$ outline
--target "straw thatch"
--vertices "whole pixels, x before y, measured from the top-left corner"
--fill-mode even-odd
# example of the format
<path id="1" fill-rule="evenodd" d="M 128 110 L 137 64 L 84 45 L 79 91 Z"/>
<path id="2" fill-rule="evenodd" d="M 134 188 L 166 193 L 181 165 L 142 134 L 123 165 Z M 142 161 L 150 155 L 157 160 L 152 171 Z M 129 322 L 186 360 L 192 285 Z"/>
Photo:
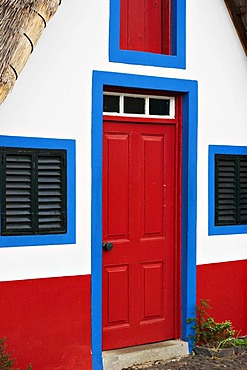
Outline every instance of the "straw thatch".
<path id="1" fill-rule="evenodd" d="M 61 0 L 0 0 L 0 104 L 4 101 L 26 63 L 29 57 L 37 43 L 47 23 L 54 14 L 61 3 Z"/>

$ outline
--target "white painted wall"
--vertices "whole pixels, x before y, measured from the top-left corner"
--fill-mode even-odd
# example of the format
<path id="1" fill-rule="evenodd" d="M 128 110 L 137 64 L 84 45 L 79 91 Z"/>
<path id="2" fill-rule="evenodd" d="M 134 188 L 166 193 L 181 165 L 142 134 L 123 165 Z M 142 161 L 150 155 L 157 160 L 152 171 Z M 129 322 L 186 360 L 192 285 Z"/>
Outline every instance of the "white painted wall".
<path id="1" fill-rule="evenodd" d="M 77 145 L 77 245 L 4 248 L 0 248 L 0 280 L 9 280 L 44 277 L 65 276 L 90 273 L 91 234 L 91 88 L 92 70 L 112 71 L 146 75 L 192 79 L 199 82 L 198 177 L 198 185 L 197 260 L 199 264 L 247 259 L 247 235 L 208 236 L 208 144 L 229 145 L 247 145 L 247 116 L 246 112 L 247 92 L 247 68 L 246 57 L 226 9 L 223 0 L 187 0 L 187 70 L 181 70 L 120 64 L 108 62 L 108 40 L 109 0 L 91 0 L 87 2 L 79 0 L 63 0 L 60 8 L 46 29 L 37 47 L 7 100 L 0 108 L 0 119 L 1 135 L 28 136 L 76 139 Z"/>

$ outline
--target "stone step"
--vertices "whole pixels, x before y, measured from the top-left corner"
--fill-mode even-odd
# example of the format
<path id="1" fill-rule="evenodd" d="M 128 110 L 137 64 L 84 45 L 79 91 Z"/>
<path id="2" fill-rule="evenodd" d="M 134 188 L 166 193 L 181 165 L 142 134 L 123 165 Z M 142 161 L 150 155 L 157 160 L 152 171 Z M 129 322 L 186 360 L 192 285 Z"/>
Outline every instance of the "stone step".
<path id="1" fill-rule="evenodd" d="M 103 366 L 104 370 L 121 370 L 135 364 L 140 364 L 151 361 L 164 360 L 171 360 L 171 359 L 185 356 L 189 354 L 188 343 L 180 340 L 171 340 L 162 342 L 143 345 L 125 348 L 107 351 L 103 351 Z"/>

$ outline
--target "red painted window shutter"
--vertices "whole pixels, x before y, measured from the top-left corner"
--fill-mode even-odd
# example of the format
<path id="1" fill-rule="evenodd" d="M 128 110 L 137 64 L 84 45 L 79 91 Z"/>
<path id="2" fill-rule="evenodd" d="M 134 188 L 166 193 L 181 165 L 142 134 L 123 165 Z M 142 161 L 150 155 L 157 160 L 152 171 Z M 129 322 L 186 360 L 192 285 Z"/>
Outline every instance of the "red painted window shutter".
<path id="1" fill-rule="evenodd" d="M 148 52 L 160 54 L 170 54 L 171 48 L 171 0 L 121 0 L 120 39 L 120 48 L 122 49 Z"/>

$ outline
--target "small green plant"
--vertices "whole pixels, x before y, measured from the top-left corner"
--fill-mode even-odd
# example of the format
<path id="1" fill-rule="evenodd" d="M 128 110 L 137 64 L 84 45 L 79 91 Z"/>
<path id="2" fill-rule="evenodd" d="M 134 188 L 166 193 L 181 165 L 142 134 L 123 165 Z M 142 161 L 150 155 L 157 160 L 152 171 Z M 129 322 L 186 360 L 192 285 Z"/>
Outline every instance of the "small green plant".
<path id="1" fill-rule="evenodd" d="M 228 338 L 224 340 L 219 343 L 217 349 L 223 348 L 226 347 L 233 347 L 242 346 L 247 348 L 247 337 L 242 338 L 237 336 L 238 337 L 234 337 Z"/>
<path id="2" fill-rule="evenodd" d="M 0 340 L 0 369 L 3 370 L 12 370 L 14 365 L 14 360 L 12 359 L 10 354 L 6 352 L 6 345 L 5 343 L 6 339 L 5 337 L 1 339 Z"/>
<path id="3" fill-rule="evenodd" d="M 15 363 L 15 359 L 12 358 L 11 354 L 6 351 L 6 347 L 7 347 L 6 343 L 6 339 L 5 337 L 1 339 L 0 340 L 0 370 L 19 370 L 14 367 Z M 27 370 L 32 370 L 32 367 L 29 363 Z"/>
<path id="4" fill-rule="evenodd" d="M 192 339 L 195 345 L 201 345 L 211 347 L 218 347 L 220 343 L 228 340 L 233 339 L 236 332 L 233 327 L 231 321 L 227 320 L 221 323 L 216 322 L 214 318 L 211 317 L 208 311 L 212 309 L 209 305 L 209 300 L 205 300 L 201 299 L 200 304 L 196 306 L 196 318 L 191 318 L 187 319 L 187 324 L 192 324 L 192 328 L 194 329 L 195 333 Z"/>

